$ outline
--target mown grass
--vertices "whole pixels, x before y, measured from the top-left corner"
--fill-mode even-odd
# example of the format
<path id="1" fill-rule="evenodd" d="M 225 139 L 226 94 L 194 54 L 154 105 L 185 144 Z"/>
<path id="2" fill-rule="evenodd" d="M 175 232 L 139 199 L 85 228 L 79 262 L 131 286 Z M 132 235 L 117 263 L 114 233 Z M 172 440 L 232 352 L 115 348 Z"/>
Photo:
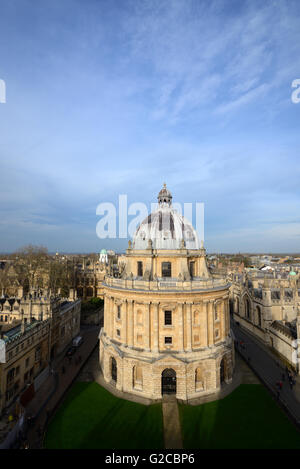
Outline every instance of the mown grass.
<path id="1" fill-rule="evenodd" d="M 272 398 L 265 388 L 258 384 L 243 384 L 227 397 L 221 400 L 196 406 L 179 405 L 180 416 L 184 448 L 191 449 L 265 449 L 300 449 L 300 433 Z"/>
<path id="2" fill-rule="evenodd" d="M 65 400 L 50 423 L 45 438 L 44 447 L 54 449 L 163 449 L 163 429 L 162 408 L 161 404 L 146 406 L 117 398 L 96 383 L 74 383 Z"/>

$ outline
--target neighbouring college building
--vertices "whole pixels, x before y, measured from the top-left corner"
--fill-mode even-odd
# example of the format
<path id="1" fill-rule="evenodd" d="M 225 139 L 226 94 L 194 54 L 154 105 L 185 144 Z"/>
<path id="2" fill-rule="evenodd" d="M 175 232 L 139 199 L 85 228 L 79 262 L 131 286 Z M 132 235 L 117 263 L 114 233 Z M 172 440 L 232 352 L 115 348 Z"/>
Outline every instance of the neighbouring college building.
<path id="1" fill-rule="evenodd" d="M 163 394 L 175 394 L 178 399 L 185 400 L 218 392 L 223 384 L 231 382 L 234 368 L 234 350 L 230 330 L 229 301 L 229 284 L 222 278 L 213 278 L 207 266 L 205 249 L 191 223 L 177 212 L 172 206 L 172 196 L 165 184 L 158 196 L 158 208 L 140 224 L 122 259 L 124 263 L 120 268 L 119 273 L 107 273 L 103 285 L 105 302 L 104 325 L 100 334 L 100 363 L 105 381 L 114 384 L 118 390 L 153 399 L 161 399 Z"/>

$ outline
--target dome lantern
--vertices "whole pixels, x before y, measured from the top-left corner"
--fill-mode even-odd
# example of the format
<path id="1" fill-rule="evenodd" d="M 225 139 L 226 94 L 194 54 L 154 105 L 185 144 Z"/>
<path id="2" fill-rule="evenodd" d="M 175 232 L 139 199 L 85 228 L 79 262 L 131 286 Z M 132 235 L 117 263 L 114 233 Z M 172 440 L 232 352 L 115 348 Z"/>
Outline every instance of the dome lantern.
<path id="1" fill-rule="evenodd" d="M 163 186 L 158 195 L 158 201 L 159 205 L 163 205 L 165 204 L 169 206 L 171 206 L 172 202 L 172 196 L 171 192 L 167 189 L 166 184 L 165 182 Z"/>

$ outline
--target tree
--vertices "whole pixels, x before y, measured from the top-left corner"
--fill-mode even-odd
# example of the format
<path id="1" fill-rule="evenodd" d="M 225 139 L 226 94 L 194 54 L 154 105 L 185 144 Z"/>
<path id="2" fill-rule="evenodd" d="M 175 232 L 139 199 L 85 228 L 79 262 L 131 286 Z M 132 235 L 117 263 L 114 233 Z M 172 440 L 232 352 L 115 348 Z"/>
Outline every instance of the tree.
<path id="1" fill-rule="evenodd" d="M 47 248 L 42 246 L 37 246 L 29 245 L 20 249 L 12 254 L 11 258 L 14 262 L 14 267 L 18 277 L 19 282 L 24 288 L 26 284 L 29 290 L 32 288 L 43 288 L 47 282 L 48 273 L 50 258 Z"/>

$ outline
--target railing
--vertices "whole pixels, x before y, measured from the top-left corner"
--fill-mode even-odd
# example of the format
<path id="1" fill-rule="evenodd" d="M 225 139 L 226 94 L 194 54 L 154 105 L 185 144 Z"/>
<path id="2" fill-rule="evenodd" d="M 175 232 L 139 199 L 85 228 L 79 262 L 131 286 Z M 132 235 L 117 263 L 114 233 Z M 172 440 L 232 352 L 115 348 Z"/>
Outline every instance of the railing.
<path id="1" fill-rule="evenodd" d="M 148 280 L 132 278 L 133 279 L 122 279 L 111 277 L 106 277 L 104 282 L 104 286 L 109 286 L 115 288 L 125 289 L 142 290 L 178 290 L 182 291 L 206 290 L 210 290 L 222 288 L 226 288 L 229 284 L 223 279 L 210 279 L 183 281 L 176 279 L 165 279 L 159 278 L 156 280 Z"/>

